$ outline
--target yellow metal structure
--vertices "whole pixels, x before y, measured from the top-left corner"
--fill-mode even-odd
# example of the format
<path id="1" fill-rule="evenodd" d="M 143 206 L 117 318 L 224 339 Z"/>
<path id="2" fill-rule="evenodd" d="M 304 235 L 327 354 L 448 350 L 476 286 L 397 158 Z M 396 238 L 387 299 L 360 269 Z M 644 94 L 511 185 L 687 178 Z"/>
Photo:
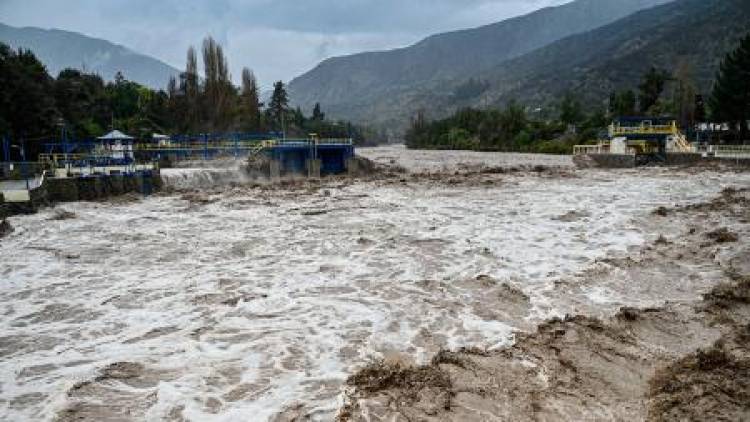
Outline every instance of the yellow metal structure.
<path id="1" fill-rule="evenodd" d="M 631 135 L 677 135 L 679 132 L 676 121 L 672 121 L 669 125 L 653 125 L 643 122 L 638 126 L 622 126 L 619 124 L 612 124 L 609 129 L 610 137 L 626 136 Z"/>
<path id="2" fill-rule="evenodd" d="M 573 154 L 577 156 L 579 155 L 598 154 L 604 154 L 609 153 L 611 147 L 607 144 L 602 143 L 597 145 L 578 145 L 574 146 Z"/>
<path id="3" fill-rule="evenodd" d="M 680 131 L 676 121 L 672 121 L 668 124 L 654 125 L 646 119 L 636 126 L 624 126 L 619 123 L 614 123 L 609 126 L 609 133 L 610 139 L 624 138 L 626 146 L 626 153 L 631 154 L 651 154 L 660 152 L 657 145 L 647 140 L 656 136 L 667 138 L 667 150 L 671 152 L 692 153 L 696 152 L 695 147 L 689 143 L 686 137 Z M 574 147 L 574 155 L 597 154 L 604 154 L 613 152 L 607 142 L 600 142 L 599 145 L 579 145 Z M 644 139 L 637 139 L 642 135 Z"/>

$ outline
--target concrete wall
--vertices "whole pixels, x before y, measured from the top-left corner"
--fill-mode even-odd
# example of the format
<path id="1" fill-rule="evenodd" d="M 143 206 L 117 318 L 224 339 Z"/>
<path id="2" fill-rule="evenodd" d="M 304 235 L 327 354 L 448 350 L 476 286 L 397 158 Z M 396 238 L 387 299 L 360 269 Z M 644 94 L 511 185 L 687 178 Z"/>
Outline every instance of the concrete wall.
<path id="1" fill-rule="evenodd" d="M 351 157 L 346 159 L 345 166 L 348 174 L 354 176 L 355 176 L 360 174 L 359 161 L 356 157 Z"/>
<path id="2" fill-rule="evenodd" d="M 308 173 L 308 177 L 318 179 L 321 177 L 321 171 L 322 163 L 320 159 L 307 159 L 306 162 L 306 166 Z"/>
<path id="3" fill-rule="evenodd" d="M 47 180 L 46 186 L 50 202 L 69 202 L 81 200 L 92 200 L 134 192 L 148 194 L 160 190 L 163 185 L 159 174 L 156 170 L 149 176 L 127 175 L 116 175 L 80 178 L 51 178 Z"/>
<path id="4" fill-rule="evenodd" d="M 693 165 L 698 163 L 703 159 L 701 154 L 693 153 L 667 153 L 665 165 Z"/>
<path id="5" fill-rule="evenodd" d="M 29 201 L 25 202 L 6 202 L 0 203 L 0 219 L 14 215 L 25 214 L 31 214 L 40 208 L 49 205 L 50 203 L 46 187 L 44 185 L 28 191 Z"/>
<path id="6" fill-rule="evenodd" d="M 47 178 L 42 186 L 30 191 L 30 201 L 23 203 L 0 203 L 0 218 L 18 214 L 31 213 L 44 206 L 59 202 L 72 202 L 82 200 L 96 200 L 132 192 L 147 194 L 160 190 L 163 185 L 158 171 L 154 171 L 151 175 L 143 176 L 135 176 L 117 175 L 80 178 Z"/>
<path id="7" fill-rule="evenodd" d="M 668 153 L 666 163 L 668 165 L 684 165 L 686 166 L 709 162 L 714 163 L 720 163 L 726 165 L 730 165 L 744 167 L 750 167 L 750 158 L 744 158 L 704 157 L 698 153 Z"/>
<path id="8" fill-rule="evenodd" d="M 740 158 L 718 157 L 711 157 L 707 159 L 712 162 L 716 162 L 728 165 L 736 166 L 745 168 L 750 166 L 750 158 Z"/>
<path id="9" fill-rule="evenodd" d="M 626 154 L 589 154 L 590 159 L 596 167 L 607 168 L 633 168 L 636 164 L 634 155 Z"/>
<path id="10" fill-rule="evenodd" d="M 3 199 L 3 195 L 0 191 L 0 220 L 2 220 L 6 218 L 6 217 L 10 215 L 10 211 L 7 204 L 4 203 Z"/>
<path id="11" fill-rule="evenodd" d="M 269 176 L 271 180 L 276 181 L 280 179 L 281 175 L 281 164 L 282 163 L 277 160 L 271 160 L 269 164 Z"/>

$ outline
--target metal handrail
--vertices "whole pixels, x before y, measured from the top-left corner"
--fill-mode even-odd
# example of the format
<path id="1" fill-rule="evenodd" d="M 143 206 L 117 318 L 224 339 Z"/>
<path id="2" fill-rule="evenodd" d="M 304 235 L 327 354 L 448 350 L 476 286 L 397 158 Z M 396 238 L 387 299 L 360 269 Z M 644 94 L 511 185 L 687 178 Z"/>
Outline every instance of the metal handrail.
<path id="1" fill-rule="evenodd" d="M 315 140 L 316 144 L 321 145 L 352 145 L 354 141 L 350 138 L 328 138 L 326 139 L 317 139 Z"/>
<path id="2" fill-rule="evenodd" d="M 676 135 L 679 131 L 675 121 L 671 124 L 667 125 L 648 125 L 642 124 L 638 126 L 630 126 L 610 125 L 610 134 L 613 136 L 619 135 L 636 134 Z"/>
<path id="3" fill-rule="evenodd" d="M 707 152 L 714 155 L 715 157 L 724 158 L 750 158 L 750 145 L 710 145 Z"/>
<path id="4" fill-rule="evenodd" d="M 596 145 L 578 145 L 574 146 L 573 153 L 575 155 L 600 154 L 608 153 L 610 149 L 609 145 L 603 144 Z"/>

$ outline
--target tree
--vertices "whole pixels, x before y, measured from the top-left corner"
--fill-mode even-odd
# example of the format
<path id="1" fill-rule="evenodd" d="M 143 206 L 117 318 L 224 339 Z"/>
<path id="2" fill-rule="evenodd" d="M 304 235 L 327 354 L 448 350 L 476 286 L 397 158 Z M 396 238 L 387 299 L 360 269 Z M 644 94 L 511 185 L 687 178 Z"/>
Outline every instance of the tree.
<path id="1" fill-rule="evenodd" d="M 186 63 L 186 70 L 182 76 L 183 80 L 183 88 L 184 94 L 186 127 L 194 130 L 199 126 L 200 118 L 200 88 L 197 65 L 197 55 L 194 47 L 190 46 L 188 49 Z"/>
<path id="2" fill-rule="evenodd" d="M 277 81 L 274 85 L 273 93 L 269 105 L 269 112 L 272 122 L 276 125 L 276 129 L 285 130 L 285 116 L 288 111 L 288 96 L 283 81 Z"/>
<path id="3" fill-rule="evenodd" d="M 503 110 L 490 110 L 476 115 L 477 124 L 475 129 L 478 133 L 480 148 L 487 149 L 514 150 L 527 143 L 530 139 L 527 133 L 523 133 L 528 126 L 528 120 L 524 108 L 514 101 L 511 100 Z"/>
<path id="4" fill-rule="evenodd" d="M 669 73 L 661 69 L 651 67 L 644 75 L 641 83 L 639 86 L 639 98 L 638 96 L 640 112 L 646 114 L 658 101 L 664 89 L 666 83 L 670 78 Z"/>
<path id="5" fill-rule="evenodd" d="M 261 105 L 259 99 L 259 92 L 256 79 L 252 71 L 247 68 L 243 68 L 242 73 L 242 85 L 240 99 L 240 125 L 242 129 L 250 132 L 259 131 L 261 128 L 261 115 L 260 111 Z"/>
<path id="6" fill-rule="evenodd" d="M 75 138 L 87 138 L 100 135 L 112 120 L 112 109 L 109 105 L 110 99 L 106 92 L 104 82 L 100 77 L 86 74 L 74 69 L 64 69 L 59 74 L 53 85 L 53 92 L 57 109 L 61 112 L 63 120 L 66 121 L 68 134 Z"/>
<path id="7" fill-rule="evenodd" d="M 693 76 L 692 68 L 689 62 L 683 62 L 678 64 L 674 74 L 674 78 L 675 84 L 672 108 L 675 112 L 681 127 L 686 128 L 693 127 L 696 120 L 695 116 L 696 110 L 695 98 L 697 89 Z"/>
<path id="8" fill-rule="evenodd" d="M 742 40 L 736 50 L 729 53 L 722 62 L 713 89 L 709 102 L 712 117 L 713 121 L 732 123 L 735 127 L 739 125 L 740 136 L 743 141 L 747 139 L 748 130 L 747 123 L 750 116 L 750 33 Z"/>
<path id="9" fill-rule="evenodd" d="M 702 95 L 699 94 L 695 96 L 694 103 L 694 118 L 696 122 L 705 122 L 707 116 L 706 114 L 705 103 Z"/>
<path id="10" fill-rule="evenodd" d="M 129 81 L 122 77 L 115 80 L 115 83 L 107 85 L 106 89 L 112 109 L 114 119 L 127 119 L 137 115 L 140 111 L 141 90 L 142 86 L 135 82 Z"/>
<path id="11" fill-rule="evenodd" d="M 211 37 L 207 37 L 203 42 L 204 81 L 204 101 L 203 108 L 207 114 L 206 129 L 210 131 L 227 129 L 233 119 L 233 106 L 236 93 L 235 89 L 231 82 L 227 60 L 220 45 Z"/>
<path id="12" fill-rule="evenodd" d="M 613 92 L 610 96 L 609 110 L 612 117 L 621 116 L 631 116 L 636 114 L 636 94 L 631 90 L 625 90 L 627 91 Z"/>
<path id="13" fill-rule="evenodd" d="M 315 121 L 321 121 L 325 120 L 325 113 L 322 112 L 321 109 L 320 103 L 316 102 L 314 108 L 313 107 L 312 120 Z"/>
<path id="14" fill-rule="evenodd" d="M 528 122 L 525 110 L 521 105 L 512 100 L 511 100 L 506 107 L 501 116 L 502 127 L 507 139 L 511 139 L 520 133 L 526 127 Z"/>
<path id="15" fill-rule="evenodd" d="M 430 124 L 427 119 L 424 109 L 420 108 L 410 120 L 410 126 L 405 135 L 405 142 L 408 148 L 418 148 L 426 146 L 429 141 L 429 136 Z"/>
<path id="16" fill-rule="evenodd" d="M 14 51 L 7 45 L 0 43 L 0 124 L 1 136 L 5 135 L 17 140 L 53 135 L 55 131 L 55 126 L 59 116 L 52 93 L 53 81 L 43 64 L 28 50 L 22 50 Z M 36 153 L 43 152 L 39 143 L 32 145 L 27 144 L 26 157 L 35 157 Z"/>
<path id="17" fill-rule="evenodd" d="M 585 117 L 583 113 L 581 104 L 571 92 L 566 92 L 562 100 L 560 107 L 560 120 L 569 126 L 573 126 L 574 127 L 580 123 Z"/>

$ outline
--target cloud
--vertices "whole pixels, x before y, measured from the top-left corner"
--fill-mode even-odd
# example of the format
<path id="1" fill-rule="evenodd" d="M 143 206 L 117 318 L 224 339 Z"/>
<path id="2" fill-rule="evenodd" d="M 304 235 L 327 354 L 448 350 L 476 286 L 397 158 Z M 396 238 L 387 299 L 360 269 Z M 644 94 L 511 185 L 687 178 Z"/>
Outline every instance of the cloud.
<path id="1" fill-rule="evenodd" d="M 242 66 L 253 68 L 264 88 L 276 80 L 288 80 L 310 69 L 327 57 L 364 51 L 402 47 L 434 33 L 491 23 L 547 6 L 564 3 L 570 0 L 159 0 L 68 0 L 0 0 L 0 20 L 10 25 L 66 29 L 109 40 L 161 59 L 178 68 L 183 68 L 185 52 L 190 45 L 199 46 L 204 36 L 211 35 L 225 47 L 233 75 L 239 77 Z"/>

